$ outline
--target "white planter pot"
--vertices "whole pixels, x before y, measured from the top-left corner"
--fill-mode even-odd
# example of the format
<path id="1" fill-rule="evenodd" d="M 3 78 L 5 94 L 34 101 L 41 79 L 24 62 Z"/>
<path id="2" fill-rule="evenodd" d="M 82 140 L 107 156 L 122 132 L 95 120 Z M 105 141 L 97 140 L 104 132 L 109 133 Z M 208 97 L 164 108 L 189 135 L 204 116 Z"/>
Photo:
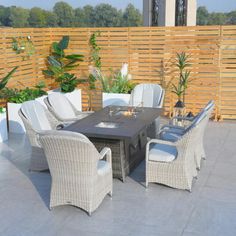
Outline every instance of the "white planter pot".
<path id="1" fill-rule="evenodd" d="M 111 105 L 124 106 L 128 106 L 129 104 L 130 98 L 130 94 L 126 94 L 110 93 L 103 93 L 103 107 L 105 107 Z"/>
<path id="2" fill-rule="evenodd" d="M 82 111 L 82 106 L 81 91 L 80 89 L 76 89 L 72 92 L 68 93 L 63 93 L 59 91 L 61 90 L 54 90 L 51 92 L 59 92 L 66 96 L 68 99 L 74 106 L 78 111 Z"/>
<path id="3" fill-rule="evenodd" d="M 7 104 L 8 110 L 8 118 L 9 128 L 9 132 L 14 133 L 22 134 L 25 133 L 25 128 L 23 122 L 18 114 L 18 112 L 20 109 L 22 104 L 9 103 Z"/>
<path id="4" fill-rule="evenodd" d="M 6 113 L 6 112 L 4 113 L 0 113 L 0 142 L 3 142 L 7 140 L 8 138 L 7 124 Z"/>

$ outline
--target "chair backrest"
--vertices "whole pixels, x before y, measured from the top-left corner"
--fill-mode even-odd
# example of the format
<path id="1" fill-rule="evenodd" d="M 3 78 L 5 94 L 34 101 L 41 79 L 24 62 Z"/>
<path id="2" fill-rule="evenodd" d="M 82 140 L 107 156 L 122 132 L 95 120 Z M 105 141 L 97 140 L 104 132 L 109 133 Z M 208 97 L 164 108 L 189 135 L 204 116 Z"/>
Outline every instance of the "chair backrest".
<path id="1" fill-rule="evenodd" d="M 62 94 L 58 92 L 59 93 L 52 93 L 48 95 L 48 101 L 50 105 L 53 110 L 60 118 L 65 119 L 71 119 L 76 118 L 76 115 L 74 110 L 71 104 L 67 98 Z"/>
<path id="2" fill-rule="evenodd" d="M 42 131 L 45 130 L 51 130 L 52 128 L 52 127 L 49 121 L 45 112 L 45 109 L 42 104 L 38 103 L 40 102 L 33 100 L 32 101 L 28 101 L 23 103 L 21 107 L 21 111 L 24 116 L 29 122 L 34 130 Z"/>
<path id="3" fill-rule="evenodd" d="M 162 106 L 162 102 L 164 95 L 164 91 L 160 85 L 154 84 L 140 84 L 136 86 L 135 87 L 131 93 L 130 104 L 132 106 L 136 106 L 153 107 L 153 108 Z"/>
<path id="4" fill-rule="evenodd" d="M 214 108 L 214 101 L 212 100 L 210 100 L 207 104 L 203 109 L 203 110 L 208 111 Z"/>
<path id="5" fill-rule="evenodd" d="M 99 154 L 95 146 L 91 143 L 87 137 L 81 134 L 73 132 L 65 131 L 59 131 L 56 130 L 52 131 L 47 131 L 40 134 L 39 139 L 41 144 L 43 148 L 47 159 L 52 177 L 64 174 L 64 179 L 72 173 L 78 175 L 78 181 L 90 181 L 93 176 L 97 174 L 97 165 L 99 158 Z"/>
<path id="6" fill-rule="evenodd" d="M 193 120 L 193 123 L 198 121 L 199 117 L 203 116 L 202 115 L 204 116 L 204 114 L 208 116 L 208 120 L 210 116 L 212 111 L 214 108 L 214 101 L 212 100 L 210 100 L 202 110 L 197 114 Z"/>

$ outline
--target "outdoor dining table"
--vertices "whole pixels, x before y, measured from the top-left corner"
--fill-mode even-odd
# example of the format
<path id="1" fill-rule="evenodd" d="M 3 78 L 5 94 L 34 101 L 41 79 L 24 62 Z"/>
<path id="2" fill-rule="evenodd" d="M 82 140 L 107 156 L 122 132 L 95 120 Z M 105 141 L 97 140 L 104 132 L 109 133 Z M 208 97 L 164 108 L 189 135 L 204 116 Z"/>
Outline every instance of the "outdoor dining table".
<path id="1" fill-rule="evenodd" d="M 154 129 L 153 125 L 155 120 L 160 116 L 162 109 L 156 108 L 149 108 L 143 107 L 139 108 L 135 108 L 116 106 L 108 106 L 99 111 L 95 112 L 88 116 L 64 128 L 64 130 L 81 133 L 88 137 L 98 150 L 100 152 L 102 148 L 107 147 L 111 148 L 112 154 L 112 161 L 113 177 L 125 181 L 125 177 L 130 174 L 133 169 L 138 166 L 141 161 L 145 159 L 145 148 L 147 141 L 147 131 Z"/>

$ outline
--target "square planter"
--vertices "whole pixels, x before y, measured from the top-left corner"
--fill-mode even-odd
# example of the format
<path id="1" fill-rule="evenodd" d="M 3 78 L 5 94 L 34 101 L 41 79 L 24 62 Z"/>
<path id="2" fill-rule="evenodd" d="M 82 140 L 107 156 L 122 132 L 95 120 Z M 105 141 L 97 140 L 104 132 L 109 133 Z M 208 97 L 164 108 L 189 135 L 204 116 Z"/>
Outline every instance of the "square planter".
<path id="1" fill-rule="evenodd" d="M 8 138 L 7 123 L 6 112 L 4 113 L 0 113 L 0 142 L 3 142 L 7 140 Z"/>
<path id="2" fill-rule="evenodd" d="M 53 90 L 52 93 L 57 92 L 57 93 L 59 92 L 66 96 L 68 99 L 78 111 L 82 111 L 82 104 L 81 93 L 81 89 L 76 89 L 72 92 L 68 93 L 63 93 L 59 91 L 61 90 L 57 89 L 55 90 Z"/>
<path id="3" fill-rule="evenodd" d="M 20 109 L 22 104 L 11 103 L 7 103 L 8 119 L 9 128 L 9 132 L 14 133 L 21 134 L 25 133 L 25 128 L 23 122 L 18 114 L 18 112 Z"/>
<path id="4" fill-rule="evenodd" d="M 128 106 L 129 104 L 130 98 L 130 94 L 126 94 L 110 93 L 103 93 L 103 107 L 110 106 L 108 105 L 124 106 Z"/>

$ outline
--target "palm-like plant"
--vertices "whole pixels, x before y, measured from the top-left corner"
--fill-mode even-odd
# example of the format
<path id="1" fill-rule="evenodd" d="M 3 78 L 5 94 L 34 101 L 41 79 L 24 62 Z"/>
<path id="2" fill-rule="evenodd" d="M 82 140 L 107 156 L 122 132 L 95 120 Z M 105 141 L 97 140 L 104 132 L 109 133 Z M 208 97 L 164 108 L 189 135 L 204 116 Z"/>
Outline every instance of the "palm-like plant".
<path id="1" fill-rule="evenodd" d="M 74 69 L 79 66 L 79 62 L 83 61 L 84 56 L 80 54 L 76 54 L 66 55 L 64 50 L 68 48 L 69 42 L 69 36 L 63 36 L 63 37 L 60 42 L 54 42 L 52 45 L 52 55 L 48 56 L 47 60 L 48 62 L 48 69 L 43 71 L 44 74 L 55 79 L 55 81 L 59 83 L 60 85 L 61 91 L 66 93 L 68 92 L 72 92 L 76 87 L 80 81 L 75 75 L 76 74 L 69 73 L 70 70 Z"/>
<path id="2" fill-rule="evenodd" d="M 172 92 L 178 96 L 178 102 L 182 100 L 183 97 L 183 103 L 185 103 L 185 99 L 186 91 L 188 87 L 190 81 L 190 73 L 192 73 L 188 70 L 185 69 L 190 66 L 189 59 L 189 55 L 188 55 L 184 52 L 180 52 L 182 53 L 177 53 L 177 61 L 176 66 L 178 67 L 179 71 L 179 78 L 177 87 L 176 85 L 172 83 L 172 88 L 173 88 Z"/>
<path id="3" fill-rule="evenodd" d="M 5 93 L 3 91 L 7 84 L 9 80 L 13 74 L 17 70 L 18 66 L 15 67 L 4 77 L 0 80 L 0 98 L 5 98 Z M 0 108 L 0 113 L 4 113 L 5 112 L 5 108 L 1 107 Z"/>

